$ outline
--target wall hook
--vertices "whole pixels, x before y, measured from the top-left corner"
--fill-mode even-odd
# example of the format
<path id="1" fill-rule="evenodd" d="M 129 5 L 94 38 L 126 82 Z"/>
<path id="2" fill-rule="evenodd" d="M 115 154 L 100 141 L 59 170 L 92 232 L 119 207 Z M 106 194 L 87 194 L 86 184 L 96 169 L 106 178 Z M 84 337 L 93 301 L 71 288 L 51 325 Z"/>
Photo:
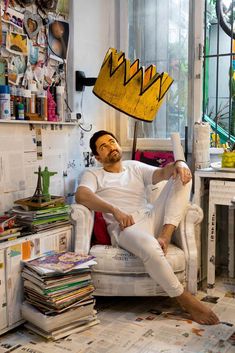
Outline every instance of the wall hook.
<path id="1" fill-rule="evenodd" d="M 76 71 L 75 78 L 75 87 L 76 91 L 77 91 L 81 92 L 85 90 L 85 86 L 94 86 L 95 82 L 96 82 L 96 78 L 92 77 L 86 77 L 84 72 L 82 71 Z"/>

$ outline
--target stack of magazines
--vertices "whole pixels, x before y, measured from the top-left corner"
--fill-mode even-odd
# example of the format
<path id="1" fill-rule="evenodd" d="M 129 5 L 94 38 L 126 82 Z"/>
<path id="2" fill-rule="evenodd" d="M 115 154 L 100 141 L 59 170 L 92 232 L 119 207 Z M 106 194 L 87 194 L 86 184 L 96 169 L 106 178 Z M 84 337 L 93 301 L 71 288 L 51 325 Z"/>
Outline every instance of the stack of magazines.
<path id="1" fill-rule="evenodd" d="M 27 229 L 27 227 L 22 225 L 17 222 L 16 217 L 16 216 L 9 213 L 7 213 L 3 215 L 0 215 L 0 243 L 3 242 L 17 239 L 18 237 L 23 236 L 30 234 L 30 233 Z"/>
<path id="2" fill-rule="evenodd" d="M 54 253 L 50 255 L 44 256 L 24 263 L 22 274 L 24 285 L 24 294 L 25 300 L 22 306 L 22 316 L 27 321 L 25 325 L 27 328 L 48 339 L 58 339 L 67 336 L 72 333 L 82 331 L 98 323 L 96 312 L 94 309 L 95 301 L 92 295 L 94 291 L 91 279 L 90 270 L 90 266 L 96 264 L 92 255 L 83 255 L 72 252 Z"/>
<path id="3" fill-rule="evenodd" d="M 28 227 L 32 232 L 36 232 L 45 230 L 56 227 L 63 226 L 70 224 L 70 215 L 71 209 L 69 205 L 64 204 L 59 206 L 42 208 L 43 209 L 31 210 L 26 210 L 20 206 L 14 206 L 12 209 L 12 214 L 16 217 L 17 223 L 24 226 L 28 226 Z"/>

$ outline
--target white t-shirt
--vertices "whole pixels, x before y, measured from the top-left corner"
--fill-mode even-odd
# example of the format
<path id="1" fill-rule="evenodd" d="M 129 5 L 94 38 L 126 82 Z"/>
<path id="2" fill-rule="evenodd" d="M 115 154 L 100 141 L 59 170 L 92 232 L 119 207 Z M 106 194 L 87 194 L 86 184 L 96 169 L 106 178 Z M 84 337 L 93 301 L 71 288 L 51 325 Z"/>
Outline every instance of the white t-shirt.
<path id="1" fill-rule="evenodd" d="M 104 200 L 117 207 L 124 212 L 133 215 L 138 212 L 148 209 L 148 205 L 146 197 L 146 187 L 152 183 L 152 179 L 153 173 L 157 168 L 137 161 L 123 161 L 123 171 L 119 173 L 113 173 L 105 171 L 102 167 L 94 169 L 90 169 L 85 171 L 81 179 L 79 186 L 86 186 Z M 104 215 L 106 222 L 110 223 L 114 221 L 113 215 L 109 214 Z"/>

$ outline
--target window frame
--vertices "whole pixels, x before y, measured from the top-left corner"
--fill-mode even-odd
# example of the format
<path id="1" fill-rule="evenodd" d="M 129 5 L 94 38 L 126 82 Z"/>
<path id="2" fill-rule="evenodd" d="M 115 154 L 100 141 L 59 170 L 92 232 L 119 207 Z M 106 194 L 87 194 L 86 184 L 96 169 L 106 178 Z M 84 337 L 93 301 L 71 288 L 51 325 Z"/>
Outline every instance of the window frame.
<path id="1" fill-rule="evenodd" d="M 189 34 L 189 54 L 188 63 L 189 67 L 188 76 L 188 85 L 189 89 L 188 102 L 188 152 L 192 154 L 193 146 L 193 127 L 195 122 L 200 122 L 202 118 L 202 59 L 201 50 L 203 50 L 204 30 L 204 0 L 189 0 L 189 21 L 190 25 Z M 119 19 L 120 28 L 119 35 L 119 48 L 126 53 L 128 53 L 128 1 L 124 0 L 119 0 L 119 8 L 120 12 Z M 129 121 L 128 116 L 118 111 L 116 119 L 116 126 L 118 131 L 121 144 L 124 151 L 129 151 L 132 149 L 133 139 L 128 136 Z M 172 147 L 170 138 L 162 139 L 154 139 L 138 138 L 137 143 L 137 148 L 141 149 L 164 150 L 171 150 Z M 184 147 L 185 144 L 185 139 L 181 137 L 181 142 Z"/>
<path id="2" fill-rule="evenodd" d="M 224 143 L 230 141 L 230 145 L 234 143 L 234 138 L 235 134 L 234 129 L 234 105 L 233 80 L 231 75 L 228 76 L 227 88 L 223 87 L 224 81 L 224 73 L 233 69 L 234 73 L 234 42 L 235 34 L 233 29 L 233 35 L 231 35 L 231 30 L 233 26 L 229 31 L 229 27 L 226 27 L 224 20 L 221 13 L 222 7 L 222 1 L 218 0 L 213 4 L 216 17 L 216 22 L 210 21 L 208 14 L 210 14 L 210 5 L 208 0 L 204 0 L 205 11 L 204 20 L 204 31 L 205 43 L 207 39 L 209 44 L 211 40 L 213 44 L 213 33 L 216 33 L 214 47 L 208 52 L 204 51 L 203 60 L 204 64 L 203 68 L 204 72 L 204 85 L 203 108 L 203 117 L 205 121 L 209 121 L 212 125 L 215 136 L 215 141 L 212 141 L 212 146 L 218 148 L 219 143 Z M 209 83 L 206 93 L 206 76 L 215 65 L 214 74 L 210 75 L 215 77 L 215 83 L 211 85 Z M 227 115 L 225 124 L 221 123 L 219 118 L 226 114 Z M 227 108 L 224 106 L 221 110 L 221 103 L 223 100 L 227 100 Z M 229 60 L 229 64 L 228 68 L 224 66 L 225 60 Z M 211 93 L 211 87 L 215 87 L 215 92 Z M 213 107 L 210 100 L 214 99 L 215 103 Z M 207 120 L 206 116 L 211 118 Z M 214 59 L 215 64 L 212 63 Z"/>

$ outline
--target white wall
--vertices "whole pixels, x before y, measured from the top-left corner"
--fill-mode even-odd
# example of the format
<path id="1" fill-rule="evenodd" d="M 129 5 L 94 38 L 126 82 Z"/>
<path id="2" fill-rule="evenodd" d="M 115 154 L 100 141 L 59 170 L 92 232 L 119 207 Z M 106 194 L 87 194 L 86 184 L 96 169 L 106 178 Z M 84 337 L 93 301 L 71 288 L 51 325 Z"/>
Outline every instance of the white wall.
<path id="1" fill-rule="evenodd" d="M 53 195 L 67 195 L 73 193 L 77 183 L 78 174 L 83 167 L 83 153 L 80 147 L 80 130 L 76 127 L 64 126 L 61 128 L 54 126 L 47 126 L 41 129 L 36 124 L 31 131 L 30 125 L 0 123 L 0 213 L 6 211 L 12 207 L 14 200 L 32 196 L 36 188 L 37 182 L 37 175 L 34 173 L 38 171 L 39 164 L 43 168 L 47 165 L 50 171 L 58 172 L 51 179 L 49 192 Z M 42 159 L 38 158 L 37 151 L 38 132 L 41 133 L 42 149 Z"/>
<path id="2" fill-rule="evenodd" d="M 69 98 L 70 105 L 74 112 L 82 112 L 83 127 L 87 129 L 92 125 L 92 130 L 88 133 L 77 127 L 65 126 L 61 128 L 48 126 L 41 129 L 43 159 L 37 159 L 36 132 L 36 126 L 31 130 L 29 125 L 0 123 L 0 213 L 8 210 L 16 199 L 32 196 L 35 190 L 37 178 L 36 172 L 39 165 L 43 168 L 48 165 L 49 170 L 59 173 L 51 178 L 50 193 L 54 195 L 68 195 L 76 190 L 78 175 L 84 167 L 84 152 L 89 151 L 89 138 L 97 129 L 109 129 L 115 133 L 114 119 L 115 111 L 97 98 L 92 92 L 92 87 L 87 87 L 83 94 L 75 92 L 75 70 L 84 71 L 87 77 L 96 77 L 98 73 L 107 49 L 111 46 L 115 46 L 115 7 L 119 1 L 111 0 L 71 0 L 70 25 L 70 49 L 68 57 L 67 74 L 68 78 Z"/>
<path id="3" fill-rule="evenodd" d="M 73 59 L 74 72 L 69 70 L 70 82 L 73 82 L 73 89 L 75 86 L 75 77 L 74 75 L 76 70 L 83 71 L 87 77 L 97 77 L 104 57 L 109 47 L 116 47 L 117 35 L 115 28 L 117 20 L 116 19 L 115 7 L 119 1 L 115 0 L 73 0 L 72 5 L 72 18 L 74 41 L 73 54 Z M 93 127 L 92 132 L 101 129 L 115 129 L 114 122 L 115 110 L 107 105 L 96 97 L 92 92 L 92 87 L 86 87 L 83 93 L 74 92 L 70 96 L 70 102 L 75 112 L 81 112 L 81 104 L 82 106 L 82 120 L 87 128 L 91 123 Z"/>

